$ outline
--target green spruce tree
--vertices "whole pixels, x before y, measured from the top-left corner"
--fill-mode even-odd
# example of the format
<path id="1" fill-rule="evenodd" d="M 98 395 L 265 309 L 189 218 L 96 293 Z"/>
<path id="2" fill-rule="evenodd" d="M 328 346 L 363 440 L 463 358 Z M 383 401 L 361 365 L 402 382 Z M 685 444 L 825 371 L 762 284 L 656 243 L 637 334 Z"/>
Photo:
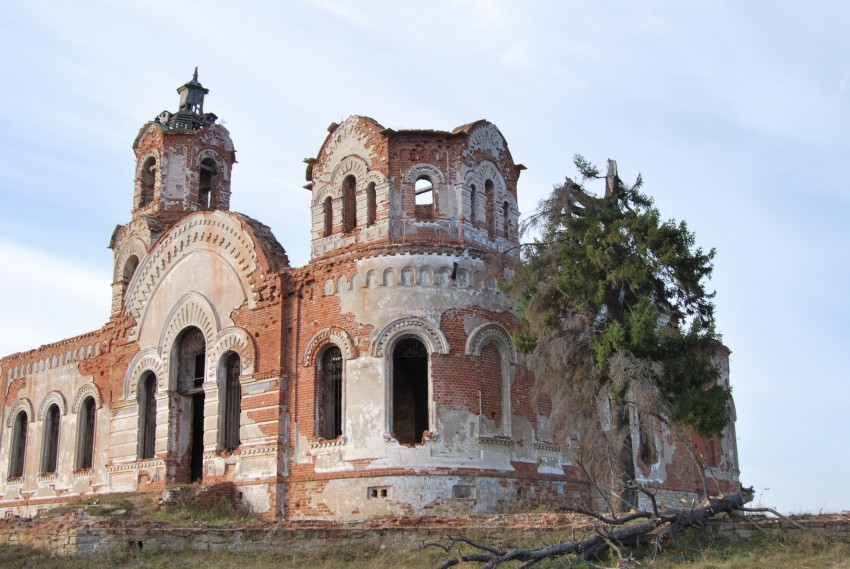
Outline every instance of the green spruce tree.
<path id="1" fill-rule="evenodd" d="M 567 444 L 588 476 L 611 490 L 613 510 L 623 511 L 635 506 L 632 432 L 645 432 L 650 421 L 663 421 L 670 429 L 689 428 L 703 435 L 717 434 L 727 425 L 728 390 L 717 385 L 712 359 L 722 346 L 714 325 L 713 294 L 704 287 L 711 275 L 715 250 L 702 251 L 684 222 L 664 221 L 648 196 L 640 192 L 641 178 L 629 187 L 618 178 L 616 162 L 609 160 L 607 176 L 578 154 L 574 160 L 584 184 L 596 179 L 605 180 L 604 195 L 598 196 L 568 177 L 527 221 L 524 231 L 538 236 L 524 247 L 513 280 L 506 286 L 519 299 L 523 322 L 522 331 L 514 336 L 517 347 L 525 353 L 536 375 L 539 394 L 551 400 L 550 435 Z"/>

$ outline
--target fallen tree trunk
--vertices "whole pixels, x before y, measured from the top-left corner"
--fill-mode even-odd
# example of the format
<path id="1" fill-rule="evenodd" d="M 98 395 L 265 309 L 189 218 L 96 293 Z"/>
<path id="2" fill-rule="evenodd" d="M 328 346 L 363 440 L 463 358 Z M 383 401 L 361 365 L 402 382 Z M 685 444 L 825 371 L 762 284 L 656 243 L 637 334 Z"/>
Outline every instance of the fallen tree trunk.
<path id="1" fill-rule="evenodd" d="M 472 547 L 475 551 L 448 558 L 438 569 L 445 569 L 463 562 L 475 562 L 483 564 L 483 569 L 491 569 L 512 561 L 522 562 L 521 567 L 530 567 L 541 560 L 572 555 L 583 560 L 598 558 L 612 548 L 622 558 L 622 549 L 654 543 L 657 552 L 676 535 L 689 527 L 696 526 L 720 513 L 744 510 L 744 504 L 752 500 L 752 489 L 745 489 L 738 492 L 710 499 L 690 509 L 672 509 L 659 512 L 638 511 L 619 518 L 610 518 L 584 510 L 574 510 L 580 513 L 591 516 L 604 523 L 604 527 L 583 538 L 539 548 L 525 548 L 501 549 L 474 541 L 465 536 L 450 537 L 448 544 L 428 543 L 425 547 L 438 547 L 451 554 L 454 549 L 462 544 Z"/>

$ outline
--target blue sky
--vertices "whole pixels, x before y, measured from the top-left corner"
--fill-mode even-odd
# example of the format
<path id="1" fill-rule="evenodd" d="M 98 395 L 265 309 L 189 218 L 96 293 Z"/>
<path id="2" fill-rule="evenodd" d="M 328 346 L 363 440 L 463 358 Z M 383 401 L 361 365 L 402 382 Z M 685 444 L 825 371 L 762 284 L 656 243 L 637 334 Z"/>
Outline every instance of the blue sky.
<path id="1" fill-rule="evenodd" d="M 269 224 L 297 267 L 309 260 L 308 201 L 302 159 L 316 154 L 330 124 L 353 114 L 370 115 L 386 127 L 446 129 L 485 117 L 502 129 L 516 161 L 528 166 L 519 182 L 520 208 L 526 213 L 564 177 L 576 175 L 571 156 L 579 152 L 598 164 L 616 158 L 623 178 L 631 181 L 640 171 L 663 216 L 686 220 L 701 246 L 718 248 L 714 279 L 719 327 L 730 349 L 743 483 L 757 487 L 757 502 L 794 512 L 850 510 L 849 375 L 841 354 L 850 351 L 850 306 L 845 288 L 850 273 L 850 190 L 842 167 L 850 154 L 850 5 L 837 1 L 603 1 L 518 2 L 491 0 L 416 2 L 159 2 L 139 0 L 132 2 L 7 2 L 0 26 L 0 272 L 0 355 L 16 352 L 98 328 L 108 320 L 112 257 L 106 246 L 115 225 L 129 220 L 134 162 L 131 145 L 139 127 L 165 109 L 177 110 L 177 89 L 198 65 L 201 82 L 211 90 L 205 106 L 230 130 L 238 152 L 233 178 L 232 208 Z"/>

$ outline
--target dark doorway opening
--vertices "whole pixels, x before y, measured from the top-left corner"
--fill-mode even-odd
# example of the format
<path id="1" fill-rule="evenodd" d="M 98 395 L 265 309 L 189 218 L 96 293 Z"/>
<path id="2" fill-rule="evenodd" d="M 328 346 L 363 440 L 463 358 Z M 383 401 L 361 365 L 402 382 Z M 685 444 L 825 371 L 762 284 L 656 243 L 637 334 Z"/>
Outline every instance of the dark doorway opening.
<path id="1" fill-rule="evenodd" d="M 425 432 L 429 430 L 428 409 L 428 353 L 424 343 L 414 338 L 405 338 L 398 343 L 393 351 L 393 419 L 392 432 L 400 444 L 422 444 Z"/>
<path id="2" fill-rule="evenodd" d="M 190 481 L 194 483 L 202 480 L 203 474 L 204 430 L 204 392 L 192 394 L 192 423 L 191 446 Z"/>
<path id="3" fill-rule="evenodd" d="M 177 459 L 181 467 L 181 472 L 178 476 L 178 482 L 185 482 L 187 470 L 189 482 L 199 482 L 203 476 L 204 430 L 204 385 L 206 374 L 206 338 L 198 327 L 190 326 L 181 333 L 176 343 L 177 367 L 177 382 L 179 393 L 174 411 L 178 417 Z"/>

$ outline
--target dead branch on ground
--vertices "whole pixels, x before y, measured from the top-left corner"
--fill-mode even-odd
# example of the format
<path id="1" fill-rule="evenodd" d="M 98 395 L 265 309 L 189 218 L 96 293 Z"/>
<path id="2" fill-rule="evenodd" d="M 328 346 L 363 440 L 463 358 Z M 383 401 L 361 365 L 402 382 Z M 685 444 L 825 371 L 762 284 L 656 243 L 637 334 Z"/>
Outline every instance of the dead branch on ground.
<path id="1" fill-rule="evenodd" d="M 670 509 L 657 512 L 642 511 L 632 512 L 620 517 L 610 517 L 584 509 L 576 509 L 572 511 L 590 516 L 602 522 L 605 526 L 582 538 L 538 548 L 499 548 L 477 542 L 465 536 L 452 536 L 447 544 L 427 543 L 422 547 L 437 547 L 451 554 L 464 544 L 474 549 L 468 553 L 458 552 L 440 565 L 438 569 L 445 569 L 456 566 L 462 562 L 483 564 L 483 569 L 492 569 L 509 562 L 522 562 L 521 567 L 531 567 L 542 560 L 570 556 L 585 561 L 598 558 L 613 548 L 620 558 L 624 557 L 622 549 L 654 543 L 657 551 L 671 541 L 673 537 L 690 527 L 697 527 L 718 514 L 745 511 L 744 505 L 753 498 L 752 488 L 743 490 L 723 496 L 711 498 L 699 505 L 688 509 Z"/>

